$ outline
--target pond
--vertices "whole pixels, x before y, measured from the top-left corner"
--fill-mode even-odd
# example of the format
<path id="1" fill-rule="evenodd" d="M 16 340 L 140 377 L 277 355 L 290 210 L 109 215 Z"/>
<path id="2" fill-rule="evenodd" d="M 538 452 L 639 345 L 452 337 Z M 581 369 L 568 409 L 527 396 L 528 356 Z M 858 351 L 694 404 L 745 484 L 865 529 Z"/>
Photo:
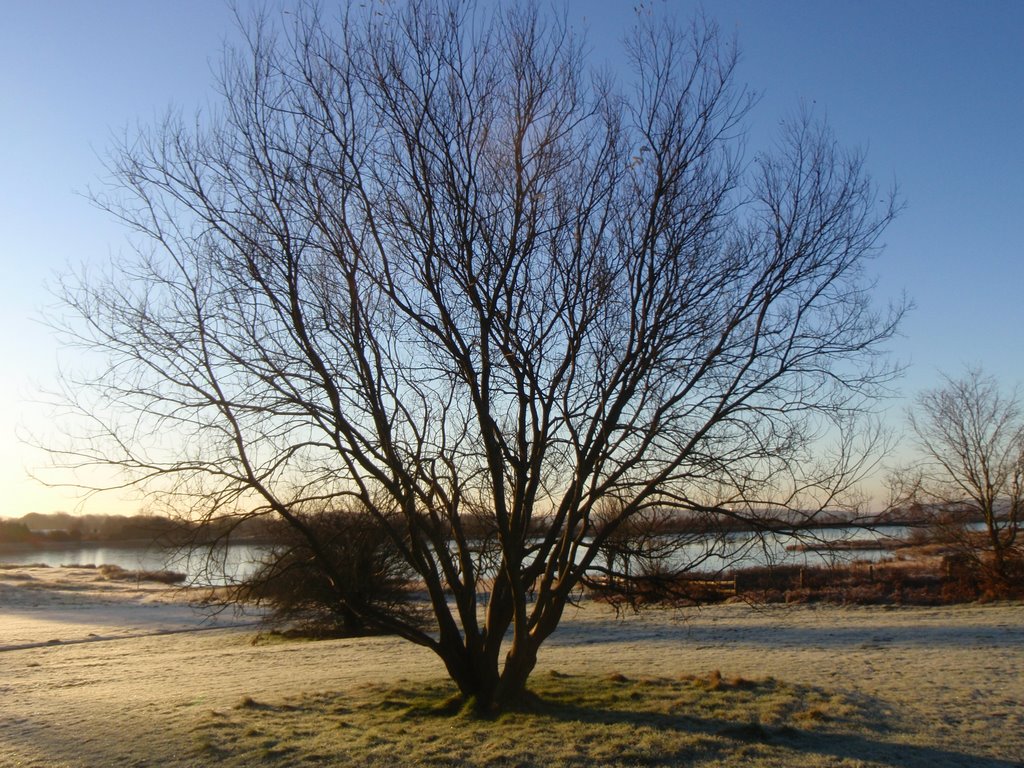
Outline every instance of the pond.
<path id="1" fill-rule="evenodd" d="M 235 543 L 209 551 L 204 549 L 189 553 L 152 546 L 70 545 L 59 548 L 0 553 L 0 562 L 15 564 L 41 563 L 54 567 L 65 565 L 116 565 L 129 570 L 171 570 L 184 573 L 191 583 L 216 586 L 237 582 L 249 576 L 269 548 L 265 545 Z M 903 538 L 909 529 L 897 526 L 885 526 L 871 530 L 856 528 L 830 528 L 804 532 L 799 538 L 786 534 L 755 535 L 741 532 L 730 534 L 720 540 L 696 540 L 680 551 L 673 565 L 697 563 L 696 570 L 713 573 L 728 569 L 761 566 L 768 564 L 829 565 L 857 560 L 879 561 L 891 557 L 891 552 L 885 549 L 788 551 L 787 547 L 796 543 L 823 543 L 853 540 L 872 540 L 880 537 Z"/>
<path id="2" fill-rule="evenodd" d="M 119 566 L 127 570 L 148 571 L 170 570 L 185 574 L 190 583 L 211 586 L 220 586 L 241 580 L 250 575 L 268 547 L 237 543 L 216 548 L 211 552 L 205 549 L 190 553 L 153 546 L 120 546 L 105 544 L 70 545 L 51 549 L 37 549 L 15 552 L 0 552 L 0 562 L 11 564 L 39 563 L 53 567 L 68 565 L 100 566 L 105 564 Z"/>

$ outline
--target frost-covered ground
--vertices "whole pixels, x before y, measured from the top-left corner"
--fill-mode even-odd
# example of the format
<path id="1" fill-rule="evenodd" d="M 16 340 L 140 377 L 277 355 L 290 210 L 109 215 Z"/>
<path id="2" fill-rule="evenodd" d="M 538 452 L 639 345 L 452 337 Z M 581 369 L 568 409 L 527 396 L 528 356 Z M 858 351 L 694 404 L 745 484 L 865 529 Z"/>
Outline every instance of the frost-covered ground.
<path id="1" fill-rule="evenodd" d="M 255 630 L 249 618 L 228 613 L 213 617 L 188 605 L 189 594 L 159 584 L 104 581 L 95 569 L 21 568 L 0 570 L 0 766 L 207 765 L 197 742 L 211 711 L 233 708 L 244 698 L 265 701 L 311 693 L 358 691 L 371 683 L 442 678 L 442 664 L 429 652 L 387 637 L 252 645 Z M 751 607 L 739 604 L 683 612 L 658 610 L 619 620 L 604 606 L 586 602 L 571 611 L 541 654 L 539 670 L 618 672 L 628 675 L 674 676 L 720 669 L 724 675 L 777 679 L 843 693 L 892 718 L 892 730 L 865 740 L 863 759 L 879 764 L 1024 766 L 1024 606 L 1017 604 L 971 605 L 940 608 Z"/>

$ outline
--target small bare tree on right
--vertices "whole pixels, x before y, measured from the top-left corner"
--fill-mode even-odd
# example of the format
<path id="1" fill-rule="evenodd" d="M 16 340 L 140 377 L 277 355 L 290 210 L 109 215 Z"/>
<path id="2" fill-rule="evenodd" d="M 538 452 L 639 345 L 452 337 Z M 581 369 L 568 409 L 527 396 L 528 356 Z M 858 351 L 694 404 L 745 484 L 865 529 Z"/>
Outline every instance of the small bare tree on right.
<path id="1" fill-rule="evenodd" d="M 990 552 L 986 569 L 1004 585 L 1008 580 L 1024 502 L 1024 413 L 1018 388 L 1005 391 L 996 379 L 970 367 L 958 380 L 945 375 L 940 386 L 920 393 L 908 415 L 908 423 L 916 444 L 919 462 L 894 474 L 894 488 L 898 489 L 897 498 L 904 504 L 915 504 L 934 511 L 937 516 L 965 513 L 984 522 L 983 549 Z"/>

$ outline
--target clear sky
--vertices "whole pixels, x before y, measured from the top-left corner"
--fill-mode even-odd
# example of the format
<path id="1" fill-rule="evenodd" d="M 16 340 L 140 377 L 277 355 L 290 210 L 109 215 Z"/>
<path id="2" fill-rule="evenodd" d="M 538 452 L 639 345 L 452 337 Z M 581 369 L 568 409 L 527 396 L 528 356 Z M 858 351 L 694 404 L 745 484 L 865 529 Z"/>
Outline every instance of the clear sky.
<path id="1" fill-rule="evenodd" d="M 904 397 L 933 384 L 938 370 L 958 373 L 965 364 L 980 365 L 1008 384 L 1024 381 L 1024 238 L 1024 1 L 942 2 L 938 0 L 776 0 L 719 0 L 704 3 L 702 10 L 738 39 L 742 55 L 739 79 L 763 96 L 753 115 L 753 141 L 804 102 L 827 115 L 842 143 L 867 148 L 870 171 L 882 187 L 897 182 L 908 207 L 887 233 L 885 254 L 875 263 L 880 303 L 905 291 L 916 305 L 891 351 L 909 367 L 901 386 Z M 76 509 L 76 496 L 35 484 L 26 474 L 45 460 L 19 440 L 21 432 L 45 432 L 54 426 L 34 402 L 58 366 L 58 347 L 38 316 L 52 301 L 45 286 L 70 265 L 100 265 L 124 247 L 124 232 L 81 195 L 102 183 L 102 157 L 113 135 L 156 120 L 171 104 L 190 112 L 207 102 L 222 42 L 235 34 L 230 7 L 218 0 L 43 0 L 5 4 L 0 19 L 0 257 L 6 289 L 0 312 L 0 516 Z M 615 62 L 616 39 L 633 21 L 638 0 L 568 0 L 570 22 L 589 28 L 594 53 Z M 690 18 L 702 5 L 689 0 L 647 0 L 651 12 Z M 135 511 L 135 502 L 108 496 L 91 500 L 79 509 L 94 513 Z M 905 400 L 897 398 L 889 406 L 889 419 L 900 425 Z"/>

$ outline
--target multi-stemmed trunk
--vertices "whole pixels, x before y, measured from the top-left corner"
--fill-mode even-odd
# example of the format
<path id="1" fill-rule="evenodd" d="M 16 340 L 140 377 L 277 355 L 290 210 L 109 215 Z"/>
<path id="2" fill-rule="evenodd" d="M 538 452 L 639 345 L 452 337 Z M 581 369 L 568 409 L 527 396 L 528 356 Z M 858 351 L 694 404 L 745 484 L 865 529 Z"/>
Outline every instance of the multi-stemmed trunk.
<path id="1" fill-rule="evenodd" d="M 527 682 L 536 665 L 539 644 L 532 641 L 508 651 L 502 665 L 495 656 L 467 653 L 464 648 L 451 650 L 450 657 L 442 651 L 447 670 L 458 687 L 463 701 L 470 706 L 477 715 L 489 716 L 501 711 L 516 708 L 528 698 Z"/>
<path id="2" fill-rule="evenodd" d="M 1016 531 L 1016 522 L 1013 517 L 1005 523 L 1005 527 L 1001 527 L 997 519 L 993 504 L 988 504 L 984 511 L 986 529 L 992 554 L 992 575 L 1003 587 L 1007 584 L 1010 576 L 1007 565 L 1007 555 L 1014 543 Z"/>
<path id="3" fill-rule="evenodd" d="M 508 590 L 499 590 L 500 594 L 491 599 L 502 601 L 499 606 L 488 605 L 488 620 L 480 630 L 467 637 L 472 630 L 464 630 L 462 635 L 449 635 L 440 639 L 434 650 L 444 662 L 447 672 L 458 688 L 463 702 L 480 716 L 490 716 L 504 710 L 515 709 L 529 702 L 528 680 L 537 665 L 539 648 L 555 629 L 562 614 L 562 605 L 553 594 L 535 599 L 532 605 L 533 621 L 521 610 L 518 626 L 514 620 L 513 597 Z M 519 598 L 525 604 L 526 594 L 519 594 Z"/>

